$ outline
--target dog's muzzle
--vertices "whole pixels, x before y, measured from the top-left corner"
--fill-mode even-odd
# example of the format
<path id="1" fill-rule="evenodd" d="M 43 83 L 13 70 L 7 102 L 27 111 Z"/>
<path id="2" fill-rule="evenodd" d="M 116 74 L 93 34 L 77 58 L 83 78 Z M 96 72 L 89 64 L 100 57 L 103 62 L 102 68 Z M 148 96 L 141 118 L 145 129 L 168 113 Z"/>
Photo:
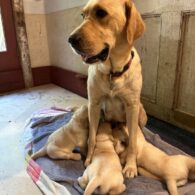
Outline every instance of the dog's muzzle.
<path id="1" fill-rule="evenodd" d="M 105 44 L 105 46 L 101 51 L 101 52 L 96 55 L 92 55 L 87 53 L 83 51 L 82 52 L 81 45 L 81 38 L 77 36 L 73 35 L 69 37 L 68 41 L 71 45 L 74 50 L 75 50 L 77 54 L 81 55 L 83 61 L 88 64 L 92 64 L 97 62 L 100 61 L 106 61 L 107 58 L 109 54 L 109 45 L 107 44 Z"/>
<path id="2" fill-rule="evenodd" d="M 83 61 L 89 64 L 91 64 L 95 63 L 99 61 L 106 61 L 107 58 L 109 53 L 109 47 L 105 47 L 99 54 L 92 56 L 93 55 L 84 54 L 80 54 L 82 57 Z"/>

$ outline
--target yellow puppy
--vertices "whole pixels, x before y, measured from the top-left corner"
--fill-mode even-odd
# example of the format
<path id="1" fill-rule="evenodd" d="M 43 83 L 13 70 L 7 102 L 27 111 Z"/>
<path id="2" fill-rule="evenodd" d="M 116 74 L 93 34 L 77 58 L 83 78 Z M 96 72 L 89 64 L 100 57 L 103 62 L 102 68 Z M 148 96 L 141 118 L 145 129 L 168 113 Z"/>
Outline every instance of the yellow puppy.
<path id="1" fill-rule="evenodd" d="M 38 151 L 34 154 L 32 156 L 33 159 L 37 159 L 39 157 L 47 155 L 51 158 L 56 159 L 65 159 L 80 160 L 82 156 L 78 153 L 73 153 L 73 151 L 76 147 L 80 147 L 82 152 L 86 153 L 88 134 L 89 129 L 88 114 L 88 107 L 84 105 L 77 110 L 76 111 L 73 116 L 69 123 L 60 128 L 49 136 L 48 140 L 45 146 Z"/>
<path id="2" fill-rule="evenodd" d="M 109 123 L 102 123 L 98 129 L 98 132 L 96 141 L 96 145 L 94 153 L 92 160 L 92 162 L 86 169 L 82 177 L 78 178 L 78 181 L 81 187 L 85 189 L 84 195 L 88 195 L 92 194 L 99 186 L 99 189 L 98 194 L 105 194 L 109 193 L 114 195 L 122 193 L 126 188 L 124 184 L 123 185 L 124 179 L 122 173 L 122 169 L 119 158 L 114 149 L 114 145 L 113 140 L 112 131 L 111 127 Z"/>
<path id="3" fill-rule="evenodd" d="M 186 156 L 182 155 L 173 155 L 171 156 L 162 151 L 145 140 L 145 137 L 139 127 L 137 133 L 137 162 L 138 170 L 139 174 L 145 176 L 160 180 L 166 183 L 170 194 L 173 195 L 178 195 L 177 185 L 178 187 L 187 183 L 188 179 L 195 180 L 195 160 L 191 157 Z M 126 142 L 128 134 L 127 127 L 125 126 L 121 126 L 113 129 L 113 137 L 120 142 Z M 124 155 L 127 151 L 126 149 L 120 156 L 122 164 L 124 162 Z M 118 143 L 116 146 L 120 149 L 115 149 L 121 151 L 125 148 Z"/>

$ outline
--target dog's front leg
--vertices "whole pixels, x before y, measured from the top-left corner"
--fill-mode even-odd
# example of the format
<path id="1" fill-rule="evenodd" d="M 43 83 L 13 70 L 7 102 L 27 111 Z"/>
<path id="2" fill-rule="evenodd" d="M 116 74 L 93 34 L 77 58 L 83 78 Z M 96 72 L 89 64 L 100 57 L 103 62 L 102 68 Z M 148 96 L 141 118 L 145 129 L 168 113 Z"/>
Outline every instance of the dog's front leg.
<path id="1" fill-rule="evenodd" d="M 91 162 L 91 161 L 93 154 L 96 142 L 96 135 L 99 123 L 100 116 L 100 112 L 101 108 L 99 103 L 93 104 L 89 103 L 88 108 L 89 110 L 88 115 L 89 113 L 89 133 L 88 146 L 88 150 L 87 157 L 85 161 L 85 166 L 88 166 Z"/>
<path id="2" fill-rule="evenodd" d="M 126 162 L 125 166 L 123 170 L 124 175 L 128 178 L 132 178 L 136 176 L 137 176 L 137 167 L 136 163 L 137 147 L 137 134 L 138 122 L 139 108 L 139 104 L 138 104 L 131 105 L 126 105 L 126 117 L 127 125 L 129 133 L 129 142 L 127 150 Z"/>
<path id="3" fill-rule="evenodd" d="M 170 194 L 171 195 L 179 195 L 176 183 L 177 182 L 173 179 L 168 179 L 166 182 L 168 190 Z"/>

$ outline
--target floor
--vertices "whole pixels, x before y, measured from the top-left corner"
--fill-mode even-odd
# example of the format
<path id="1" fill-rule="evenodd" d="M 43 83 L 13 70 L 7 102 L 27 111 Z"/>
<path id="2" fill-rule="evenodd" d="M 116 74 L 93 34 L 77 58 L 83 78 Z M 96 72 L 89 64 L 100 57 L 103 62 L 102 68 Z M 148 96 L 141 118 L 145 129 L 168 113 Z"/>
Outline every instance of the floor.
<path id="1" fill-rule="evenodd" d="M 26 169 L 23 150 L 24 146 L 22 140 L 24 128 L 26 122 L 34 111 L 44 108 L 48 108 L 54 106 L 62 108 L 69 106 L 78 106 L 87 103 L 87 100 L 55 85 L 51 84 L 26 90 L 3 95 L 0 95 L 0 152 L 1 156 L 0 163 L 0 195 L 40 195 L 42 194 L 27 174 L 25 169 Z M 195 152 L 193 152 L 195 148 L 195 136 L 183 130 L 158 120 L 152 117 L 149 117 L 147 127 L 152 131 L 159 134 L 164 140 L 182 149 L 193 156 L 195 156 Z"/>
<path id="2" fill-rule="evenodd" d="M 154 133 L 158 134 L 163 140 L 178 148 L 182 150 L 188 154 L 194 157 L 195 157 L 195 134 L 188 131 L 162 121 L 155 118 L 151 116 L 148 116 L 148 121 L 146 126 L 148 129 Z"/>
<path id="3" fill-rule="evenodd" d="M 26 168 L 23 151 L 24 145 L 23 147 L 22 137 L 24 129 L 25 123 L 29 118 L 34 111 L 44 108 L 48 108 L 54 106 L 62 108 L 69 106 L 78 106 L 87 103 L 87 100 L 68 91 L 57 86 L 50 84 L 52 85 L 47 85 L 13 93 L 2 95 L 0 97 L 0 127 L 1 125 L 0 134 L 0 152 L 1 156 L 0 165 L 0 195 L 40 195 L 42 194 L 36 186 L 31 180 L 27 174 L 25 170 Z"/>

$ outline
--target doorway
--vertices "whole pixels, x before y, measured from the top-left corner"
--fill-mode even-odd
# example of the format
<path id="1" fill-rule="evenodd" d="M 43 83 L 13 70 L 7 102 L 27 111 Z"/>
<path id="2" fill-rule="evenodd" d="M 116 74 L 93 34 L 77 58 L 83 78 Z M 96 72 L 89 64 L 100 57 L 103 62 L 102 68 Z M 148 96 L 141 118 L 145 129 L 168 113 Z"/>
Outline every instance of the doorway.
<path id="1" fill-rule="evenodd" d="M 11 0 L 0 0 L 0 93 L 7 92 L 7 91 L 16 90 L 24 88 L 24 82 L 22 68 L 20 63 L 18 47 L 17 46 L 16 34 L 13 15 L 12 8 L 12 4 Z"/>

